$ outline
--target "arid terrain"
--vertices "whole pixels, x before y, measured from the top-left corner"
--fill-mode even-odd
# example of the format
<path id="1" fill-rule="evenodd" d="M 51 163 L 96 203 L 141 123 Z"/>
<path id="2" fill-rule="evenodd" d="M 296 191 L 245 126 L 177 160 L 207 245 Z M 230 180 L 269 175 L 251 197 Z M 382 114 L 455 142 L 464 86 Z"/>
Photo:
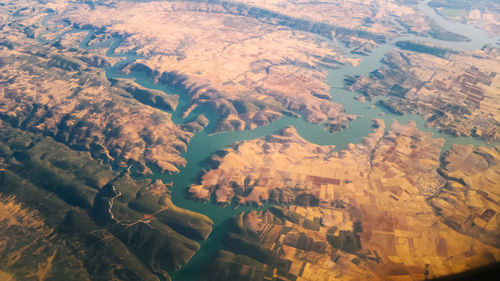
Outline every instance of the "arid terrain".
<path id="1" fill-rule="evenodd" d="M 500 207 L 498 203 L 499 147 L 491 149 L 456 146 L 440 160 L 439 153 L 444 140 L 431 138 L 429 133 L 420 133 L 413 122 L 403 126 L 395 122 L 386 132 L 382 121 L 377 121 L 373 132 L 361 144 L 351 145 L 341 151 L 332 151 L 333 147 L 313 145 L 301 138 L 291 127 L 267 138 L 243 142 L 225 151 L 224 156 L 215 156 L 214 161 L 220 162 L 217 169 L 210 170 L 203 177 L 200 186 L 193 186 L 190 190 L 193 196 L 202 199 L 213 194 L 217 203 L 229 203 L 234 196 L 240 204 L 259 204 L 265 202 L 287 203 L 286 207 L 245 214 L 235 219 L 232 231 L 226 238 L 227 247 L 233 252 L 220 252 L 221 260 L 215 260 L 214 266 L 220 270 L 208 274 L 210 280 L 226 279 L 233 274 L 275 276 L 289 280 L 332 280 L 331 272 L 335 272 L 336 278 L 348 280 L 418 280 L 450 274 L 493 262 L 500 258 L 498 227 L 496 221 Z"/>
<path id="2" fill-rule="evenodd" d="M 267 280 L 427 280 L 500 262 L 500 90 L 499 5 L 497 1 L 333 0 L 209 1 L 199 0 L 139 1 L 0 0 L 0 280 L 171 280 L 175 281 L 226 280 L 258 281 Z M 448 25 L 468 24 L 489 38 L 477 38 Z"/>
<path id="3" fill-rule="evenodd" d="M 121 166 L 133 165 L 142 173 L 147 173 L 146 162 L 153 164 L 164 172 L 177 172 L 176 166 L 184 165 L 184 160 L 178 155 L 185 150 L 192 133 L 182 130 L 170 121 L 170 114 L 163 110 L 175 108 L 175 100 L 160 91 L 154 92 L 142 89 L 132 83 L 123 83 L 119 81 L 108 81 L 105 77 L 103 71 L 95 68 L 83 61 L 86 57 L 76 60 L 77 53 L 63 53 L 50 49 L 38 47 L 36 55 L 31 51 L 33 47 L 27 40 L 20 46 L 13 42 L 11 48 L 4 48 L 0 54 L 2 62 L 0 78 L 2 82 L 0 112 L 0 116 L 14 126 L 22 129 L 49 135 L 55 139 L 77 150 L 91 151 L 95 158 Z M 137 96 L 147 96 L 159 102 L 146 107 Z"/>
<path id="4" fill-rule="evenodd" d="M 148 58 L 139 60 L 124 67 L 122 72 L 141 71 L 153 77 L 157 81 L 184 88 L 190 96 L 194 107 L 207 104 L 216 109 L 219 119 L 216 130 L 241 130 L 267 124 L 281 117 L 284 113 L 303 115 L 309 122 L 319 123 L 324 122 L 333 130 L 338 130 L 347 125 L 347 121 L 354 117 L 344 114 L 341 106 L 333 102 L 328 93 L 329 88 L 325 81 L 326 73 L 320 66 L 335 66 L 339 64 L 356 64 L 358 61 L 345 58 L 326 40 L 309 33 L 276 28 L 251 17 L 242 17 L 224 13 L 216 17 L 200 9 L 212 9 L 218 12 L 219 6 L 201 5 L 187 2 L 145 3 L 121 2 L 116 4 L 119 12 L 111 12 L 110 8 L 103 7 L 96 12 L 81 6 L 73 12 L 64 14 L 73 24 L 105 29 L 107 33 L 127 35 L 117 52 L 133 51 Z M 169 27 L 169 33 L 163 32 L 165 26 Z M 116 18 L 111 20 L 108 14 L 114 14 Z"/>
<path id="5" fill-rule="evenodd" d="M 57 278 L 61 275 L 77 280 L 89 280 L 134 279 L 134 276 L 141 276 L 141 280 L 157 280 L 156 273 L 168 278 L 166 271 L 178 269 L 190 259 L 200 245 L 194 240 L 203 240 L 210 234 L 212 222 L 205 216 L 178 208 L 171 203 L 168 188 L 162 182 L 138 181 L 132 180 L 126 171 L 119 174 L 92 159 L 88 153 L 74 151 L 50 138 L 24 132 L 1 121 L 1 160 L 0 183 L 3 191 L 0 201 L 2 219 L 1 238 L 1 266 L 16 276 L 16 280 L 28 280 L 33 275 L 41 275 L 40 280 Z"/>
<path id="6" fill-rule="evenodd" d="M 469 24 L 473 24 L 488 32 L 489 36 L 496 36 L 500 35 L 500 18 L 498 2 L 494 1 L 486 1 L 482 0 L 478 1 L 467 0 L 453 1 L 453 2 L 445 0 L 432 0 L 428 5 L 435 8 L 439 14 L 448 19 L 460 22 L 464 22 Z"/>
<path id="7" fill-rule="evenodd" d="M 326 74 L 322 67 L 334 67 L 344 64 L 357 64 L 357 60 L 345 57 L 338 46 L 332 46 L 328 39 L 337 38 L 356 52 L 363 53 L 393 37 L 395 33 L 403 34 L 407 32 L 430 35 L 438 38 L 459 36 L 442 31 L 413 6 L 402 6 L 395 2 L 386 6 L 382 1 L 357 1 L 339 4 L 334 1 L 320 5 L 310 4 L 306 1 L 292 4 L 278 14 L 272 2 L 242 4 L 229 2 L 206 3 L 201 1 L 138 2 L 127 1 L 95 6 L 77 5 L 71 8 L 54 6 L 53 24 L 58 24 L 58 20 L 79 28 L 94 28 L 100 30 L 100 40 L 106 40 L 113 35 L 124 36 L 124 42 L 117 48 L 118 52 L 132 51 L 146 57 L 124 67 L 123 72 L 141 71 L 161 82 L 184 88 L 189 94 L 194 106 L 208 104 L 215 109 L 219 116 L 216 130 L 241 130 L 267 124 L 286 114 L 299 114 L 314 123 L 322 123 L 333 131 L 346 127 L 348 120 L 355 117 L 344 113 L 342 107 L 331 100 L 325 80 Z M 311 18 L 310 14 L 321 15 L 328 13 L 340 16 L 323 16 Z M 405 23 L 410 15 L 416 20 Z M 164 32 L 165 25 L 169 27 L 169 32 Z M 375 22 L 365 22 L 368 17 Z M 375 16 L 371 7 L 376 6 Z M 65 29 L 58 29 L 53 36 Z M 302 7 L 313 7 L 311 11 Z M 276 29 L 276 24 L 284 26 Z"/>
<path id="8" fill-rule="evenodd" d="M 402 50 L 396 50 L 386 55 L 383 60 L 384 66 L 367 76 L 349 78 L 350 89 L 363 93 L 370 99 L 379 96 L 387 97 L 378 102 L 392 111 L 400 114 L 411 113 L 422 115 L 427 121 L 428 125 L 450 134 L 460 136 L 473 136 L 481 139 L 495 141 L 500 140 L 500 76 L 497 72 L 500 67 L 500 58 L 498 48 L 480 50 L 468 53 L 459 53 L 429 45 L 423 45 L 410 42 L 399 44 Z"/>

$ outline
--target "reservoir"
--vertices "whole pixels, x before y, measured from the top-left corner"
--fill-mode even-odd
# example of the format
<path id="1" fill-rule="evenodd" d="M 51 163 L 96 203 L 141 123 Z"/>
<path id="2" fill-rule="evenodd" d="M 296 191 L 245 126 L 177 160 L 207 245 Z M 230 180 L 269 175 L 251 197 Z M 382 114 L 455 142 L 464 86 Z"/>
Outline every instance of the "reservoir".
<path id="1" fill-rule="evenodd" d="M 347 76 L 366 75 L 382 66 L 381 59 L 394 49 L 397 41 L 409 40 L 433 44 L 457 50 L 476 50 L 487 44 L 495 43 L 498 38 L 490 38 L 486 32 L 473 26 L 450 22 L 439 15 L 424 1 L 419 4 L 419 9 L 445 29 L 452 32 L 468 37 L 471 41 L 456 42 L 439 40 L 427 37 L 411 36 L 399 37 L 378 47 L 367 56 L 351 55 L 351 57 L 363 59 L 357 67 L 346 65 L 336 69 L 328 69 L 327 81 L 331 88 L 330 93 L 333 101 L 342 105 L 346 112 L 357 116 L 356 120 L 350 122 L 348 128 L 336 133 L 330 133 L 320 124 L 311 124 L 300 118 L 285 116 L 267 125 L 250 130 L 212 133 L 218 118 L 212 108 L 205 106 L 197 108 L 187 117 L 183 119 L 183 113 L 190 104 L 189 96 L 181 90 L 156 83 L 143 73 L 133 73 L 126 75 L 119 72 L 120 67 L 139 59 L 134 53 L 116 53 L 115 50 L 123 40 L 119 37 L 99 45 L 88 46 L 94 31 L 90 30 L 80 45 L 81 48 L 108 48 L 107 56 L 124 58 L 106 70 L 107 79 L 125 78 L 133 80 L 143 87 L 160 90 L 166 93 L 179 96 L 179 103 L 172 115 L 172 121 L 177 124 L 191 121 L 199 114 L 203 114 L 209 119 L 209 125 L 202 131 L 195 133 L 188 146 L 186 152 L 180 155 L 188 161 L 185 167 L 179 167 L 180 172 L 172 175 L 155 172 L 150 178 L 173 183 L 171 190 L 173 203 L 179 207 L 206 215 L 214 222 L 213 230 L 206 241 L 199 241 L 201 248 L 190 261 L 179 271 L 169 273 L 174 281 L 194 281 L 199 279 L 198 275 L 219 249 L 223 249 L 223 241 L 228 219 L 244 211 L 268 208 L 266 204 L 260 207 L 240 206 L 231 206 L 223 208 L 211 203 L 202 203 L 191 200 L 186 196 L 186 190 L 208 166 L 206 161 L 217 151 L 228 147 L 239 141 L 252 140 L 270 135 L 288 126 L 293 126 L 302 138 L 319 145 L 335 145 L 338 150 L 350 143 L 361 143 L 364 137 L 372 132 L 372 120 L 376 118 L 383 119 L 388 127 L 396 120 L 403 124 L 415 120 L 419 130 L 432 133 L 434 138 L 442 138 L 446 140 L 442 152 L 446 151 L 454 144 L 472 144 L 476 146 L 486 146 L 499 145 L 484 142 L 470 137 L 453 137 L 425 127 L 425 119 L 416 115 L 396 115 L 383 108 L 376 106 L 377 99 L 364 103 L 354 99 L 358 94 L 344 89 L 344 80 Z M 37 40 L 49 44 L 40 36 Z M 333 42 L 341 48 L 345 48 L 338 42 Z M 83 32 L 81 30 L 68 32 Z"/>

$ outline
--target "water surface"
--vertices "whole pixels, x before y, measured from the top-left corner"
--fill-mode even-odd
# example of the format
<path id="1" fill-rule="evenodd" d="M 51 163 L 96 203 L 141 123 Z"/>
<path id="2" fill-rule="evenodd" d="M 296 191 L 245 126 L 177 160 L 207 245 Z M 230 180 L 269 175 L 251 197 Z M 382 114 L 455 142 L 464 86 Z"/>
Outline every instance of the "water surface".
<path id="1" fill-rule="evenodd" d="M 368 56 L 351 55 L 363 60 L 357 67 L 347 65 L 335 70 L 329 70 L 327 81 L 331 88 L 330 93 L 334 102 L 341 104 L 348 113 L 356 115 L 357 119 L 349 123 L 349 128 L 333 134 L 325 130 L 323 126 L 306 122 L 302 119 L 286 116 L 267 125 L 251 130 L 232 132 L 212 133 L 217 119 L 212 107 L 203 106 L 194 110 L 187 118 L 183 118 L 183 113 L 190 104 L 189 96 L 181 90 L 156 83 L 142 73 L 133 73 L 126 75 L 119 73 L 119 68 L 140 58 L 132 53 L 116 53 L 115 51 L 123 39 L 118 38 L 90 46 L 88 45 L 94 33 L 91 29 L 80 44 L 81 48 L 88 49 L 108 47 L 107 56 L 124 58 L 119 62 L 106 69 L 106 76 L 110 79 L 122 78 L 134 80 L 143 87 L 160 90 L 166 93 L 179 96 L 179 103 L 172 115 L 172 121 L 178 125 L 192 120 L 199 114 L 203 114 L 210 120 L 206 129 L 193 135 L 186 152 L 181 155 L 187 160 L 187 165 L 180 168 L 178 174 L 170 175 L 154 172 L 151 178 L 173 183 L 172 192 L 172 201 L 176 206 L 207 215 L 214 223 L 214 229 L 206 241 L 198 241 L 202 246 L 188 264 L 178 271 L 169 273 L 173 279 L 179 281 L 195 281 L 203 268 L 214 256 L 217 250 L 224 248 L 222 242 L 228 219 L 243 211 L 268 208 L 268 203 L 258 208 L 246 206 L 222 208 L 211 203 L 200 203 L 189 199 L 186 195 L 186 190 L 207 167 L 206 160 L 217 151 L 228 147 L 239 141 L 250 140 L 267 136 L 274 133 L 287 126 L 293 126 L 301 136 L 308 141 L 320 145 L 335 145 L 338 150 L 350 143 L 358 143 L 372 131 L 372 120 L 376 118 L 383 119 L 388 128 L 394 120 L 404 124 L 414 120 L 420 130 L 432 133 L 434 137 L 444 138 L 446 141 L 442 151 L 448 150 L 453 143 L 492 146 L 484 142 L 468 137 L 453 137 L 425 127 L 425 120 L 420 116 L 408 114 L 402 116 L 394 114 L 385 109 L 375 105 L 377 99 L 363 104 L 352 98 L 358 94 L 344 89 L 343 79 L 347 76 L 366 75 L 382 66 L 381 59 L 395 48 L 395 41 L 410 40 L 434 44 L 458 50 L 471 50 L 478 49 L 497 40 L 488 37 L 487 33 L 473 26 L 450 22 L 439 15 L 424 1 L 417 6 L 443 28 L 470 38 L 469 42 L 456 42 L 444 41 L 426 37 L 411 36 L 399 37 L 378 47 Z M 66 32 L 49 41 L 44 40 L 42 34 L 37 38 L 40 42 L 48 44 L 61 37 Z M 42 24 L 47 23 L 45 18 Z"/>

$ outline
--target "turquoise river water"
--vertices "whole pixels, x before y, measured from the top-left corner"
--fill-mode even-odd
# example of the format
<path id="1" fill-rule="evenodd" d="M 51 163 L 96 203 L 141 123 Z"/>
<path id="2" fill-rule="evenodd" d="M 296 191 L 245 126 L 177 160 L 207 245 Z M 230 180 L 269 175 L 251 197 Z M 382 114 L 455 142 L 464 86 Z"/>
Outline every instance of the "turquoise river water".
<path id="1" fill-rule="evenodd" d="M 337 133 L 330 133 L 320 125 L 311 124 L 299 118 L 285 116 L 267 125 L 251 130 L 224 132 L 212 134 L 216 119 L 216 115 L 210 107 L 198 107 L 187 118 L 182 118 L 183 114 L 190 102 L 187 94 L 177 89 L 154 83 L 151 78 L 141 73 L 133 73 L 126 75 L 119 73 L 120 67 L 139 58 L 131 53 L 116 53 L 115 49 L 121 42 L 121 38 L 116 38 L 97 45 L 88 46 L 93 31 L 89 30 L 87 35 L 80 45 L 83 49 L 98 48 L 108 48 L 107 56 L 124 58 L 106 70 L 106 75 L 109 79 L 118 78 L 132 79 L 143 87 L 161 90 L 168 94 L 179 95 L 179 103 L 172 115 L 173 122 L 179 124 L 192 120 L 199 114 L 205 114 L 210 122 L 204 130 L 195 134 L 189 144 L 186 152 L 181 155 L 187 160 L 187 166 L 179 168 L 180 173 L 169 175 L 155 172 L 152 177 L 167 182 L 172 182 L 172 201 L 176 206 L 207 215 L 214 223 L 214 229 L 206 241 L 198 241 L 202 247 L 182 270 L 169 273 L 174 281 L 197 281 L 200 273 L 218 250 L 224 248 L 222 241 L 227 227 L 227 220 L 243 211 L 268 208 L 267 204 L 260 207 L 240 206 L 220 207 L 211 203 L 202 203 L 191 200 L 186 196 L 186 188 L 207 168 L 206 161 L 215 152 L 239 141 L 250 140 L 267 136 L 287 126 L 294 126 L 303 139 L 319 145 L 335 145 L 338 150 L 350 143 L 358 143 L 372 131 L 372 120 L 376 118 L 383 119 L 388 127 L 395 120 L 404 124 L 411 120 L 415 121 L 420 130 L 432 133 L 434 137 L 446 139 L 443 151 L 448 150 L 452 144 L 497 145 L 487 143 L 468 137 L 453 137 L 426 127 L 424 119 L 420 116 L 408 114 L 402 116 L 393 114 L 389 111 L 375 105 L 377 100 L 364 103 L 356 101 L 353 97 L 359 94 L 343 89 L 345 76 L 366 75 L 381 67 L 381 59 L 395 47 L 394 42 L 402 40 L 411 40 L 431 43 L 458 50 L 471 50 L 478 49 L 487 44 L 494 44 L 499 38 L 489 38 L 487 33 L 473 26 L 447 21 L 427 5 L 427 1 L 423 1 L 418 5 L 420 9 L 442 27 L 452 32 L 463 35 L 472 40 L 465 42 L 442 41 L 427 37 L 409 36 L 401 37 L 380 46 L 367 56 L 351 55 L 362 59 L 361 64 L 355 67 L 348 65 L 329 71 L 327 81 L 331 88 L 330 92 L 333 101 L 342 105 L 347 113 L 356 115 L 357 119 L 349 123 L 349 128 Z M 63 36 L 66 32 L 50 41 L 45 41 L 41 35 L 37 38 L 40 42 L 48 44 Z M 339 47 L 350 53 L 341 43 L 333 42 Z M 46 18 L 41 24 L 45 25 Z"/>

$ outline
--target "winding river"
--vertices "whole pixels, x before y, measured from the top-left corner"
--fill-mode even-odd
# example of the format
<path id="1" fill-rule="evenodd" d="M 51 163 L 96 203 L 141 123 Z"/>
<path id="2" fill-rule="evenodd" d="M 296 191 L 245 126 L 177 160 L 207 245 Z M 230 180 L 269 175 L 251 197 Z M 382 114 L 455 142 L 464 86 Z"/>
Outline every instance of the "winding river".
<path id="1" fill-rule="evenodd" d="M 459 50 L 471 50 L 478 49 L 487 44 L 495 43 L 498 38 L 490 38 L 486 32 L 473 26 L 450 22 L 436 13 L 434 9 L 427 5 L 428 0 L 420 2 L 419 8 L 442 27 L 452 32 L 466 36 L 472 40 L 465 42 L 454 42 L 438 40 L 426 37 L 410 36 L 400 37 L 377 48 L 368 56 L 351 56 L 361 58 L 362 62 L 356 67 L 347 65 L 335 70 L 329 70 L 327 81 L 331 87 L 330 91 L 333 101 L 342 105 L 347 113 L 354 114 L 359 118 L 349 123 L 349 128 L 337 133 L 329 133 L 320 125 L 308 123 L 302 119 L 286 116 L 267 125 L 251 130 L 211 134 L 216 121 L 216 115 L 210 107 L 199 107 L 186 118 L 181 118 L 189 103 L 189 97 L 179 90 L 155 83 L 148 77 L 141 73 L 133 73 L 126 75 L 119 73 L 120 67 L 139 58 L 132 53 L 116 54 L 115 49 L 121 43 L 121 39 L 117 39 L 92 46 L 87 45 L 94 31 L 90 31 L 80 45 L 81 49 L 108 47 L 107 56 L 124 58 L 106 70 L 106 75 L 109 79 L 118 78 L 126 78 L 134 80 L 143 87 L 161 90 L 168 94 L 179 95 L 179 103 L 172 115 L 173 122 L 179 124 L 193 119 L 198 114 L 205 114 L 209 120 L 209 125 L 202 131 L 195 134 L 188 145 L 186 152 L 181 155 L 187 160 L 187 165 L 180 168 L 179 174 L 169 175 L 154 172 L 152 178 L 173 183 L 172 192 L 172 201 L 176 206 L 207 215 L 214 223 L 213 231 L 206 241 L 199 241 L 201 248 L 190 261 L 179 271 L 170 273 L 173 280 L 182 281 L 198 280 L 199 273 L 210 259 L 215 255 L 217 250 L 223 248 L 222 242 L 228 219 L 243 211 L 268 208 L 268 204 L 258 208 L 245 206 L 222 208 L 210 203 L 201 203 L 188 199 L 185 193 L 186 189 L 203 170 L 207 168 L 205 161 L 216 151 L 225 148 L 238 141 L 251 140 L 269 135 L 287 126 L 293 126 L 305 140 L 321 145 L 335 145 L 337 149 L 341 149 L 349 143 L 359 143 L 367 135 L 372 132 L 372 119 L 377 118 L 383 119 L 389 127 L 394 120 L 404 124 L 411 120 L 415 121 L 420 130 L 432 133 L 434 137 L 446 139 L 443 151 L 448 150 L 453 143 L 492 146 L 482 141 L 468 137 L 453 137 L 425 127 L 425 120 L 420 116 L 408 114 L 402 116 L 393 114 L 387 110 L 375 105 L 376 100 L 365 103 L 361 103 L 352 98 L 357 94 L 343 89 L 343 79 L 347 76 L 366 75 L 382 66 L 381 59 L 395 47 L 394 42 L 402 40 L 411 40 L 431 43 Z M 39 41 L 49 44 L 40 36 Z"/>

